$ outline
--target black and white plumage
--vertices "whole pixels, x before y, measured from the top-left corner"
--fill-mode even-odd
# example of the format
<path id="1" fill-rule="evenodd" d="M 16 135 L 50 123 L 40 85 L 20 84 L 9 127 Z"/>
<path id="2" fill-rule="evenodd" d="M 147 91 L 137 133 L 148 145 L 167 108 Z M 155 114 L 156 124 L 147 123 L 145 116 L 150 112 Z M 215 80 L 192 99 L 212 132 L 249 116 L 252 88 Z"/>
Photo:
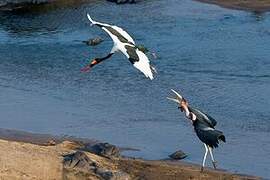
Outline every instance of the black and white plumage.
<path id="1" fill-rule="evenodd" d="M 148 58 L 142 51 L 138 49 L 132 37 L 125 31 L 121 28 L 117 26 L 107 24 L 98 22 L 93 20 L 90 16 L 91 15 L 87 14 L 89 20 L 92 24 L 97 26 L 104 30 L 112 39 L 114 43 L 113 47 L 108 55 L 102 58 L 96 58 L 88 65 L 82 70 L 87 72 L 90 68 L 104 60 L 110 58 L 114 53 L 119 51 L 123 53 L 129 60 L 134 66 L 136 68 L 142 72 L 147 78 L 153 79 L 153 72 L 155 72 L 155 68 L 150 65 L 150 62 Z"/>
<path id="2" fill-rule="evenodd" d="M 176 91 L 172 90 L 176 95 L 176 99 L 172 98 L 168 98 L 168 99 L 178 103 L 181 110 L 185 112 L 186 117 L 191 120 L 195 131 L 199 139 L 203 142 L 205 149 L 205 153 L 203 159 L 202 165 L 202 169 L 200 170 L 203 170 L 208 152 L 210 153 L 211 159 L 214 167 L 216 170 L 216 163 L 214 159 L 213 152 L 212 153 L 213 148 L 217 148 L 219 144 L 220 141 L 226 142 L 225 136 L 224 136 L 223 132 L 215 129 L 217 122 L 216 120 L 207 114 L 199 110 L 188 105 L 187 101 L 178 93 Z"/>

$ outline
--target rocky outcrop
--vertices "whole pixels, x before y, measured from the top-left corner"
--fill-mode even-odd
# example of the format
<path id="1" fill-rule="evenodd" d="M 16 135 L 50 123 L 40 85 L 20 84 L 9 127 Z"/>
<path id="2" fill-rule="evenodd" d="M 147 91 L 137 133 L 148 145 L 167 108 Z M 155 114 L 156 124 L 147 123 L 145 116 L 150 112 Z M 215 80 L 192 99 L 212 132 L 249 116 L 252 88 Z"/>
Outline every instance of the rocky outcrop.
<path id="1" fill-rule="evenodd" d="M 176 160 L 180 160 L 186 158 L 187 156 L 183 151 L 179 150 L 175 152 L 168 156 L 171 157 L 169 158 Z"/>
<path id="2" fill-rule="evenodd" d="M 14 5 L 19 4 L 38 4 L 45 3 L 53 1 L 54 0 L 0 0 L 0 6 Z"/>
<path id="3" fill-rule="evenodd" d="M 53 179 L 62 179 L 75 180 L 79 179 L 104 180 L 120 180 L 143 179 L 167 180 L 174 179 L 214 180 L 219 179 L 230 180 L 251 179 L 261 179 L 258 177 L 234 174 L 220 170 L 214 170 L 207 167 L 202 174 L 199 165 L 191 164 L 177 161 L 163 160 L 150 161 L 141 159 L 123 157 L 119 156 L 119 149 L 115 146 L 108 143 L 94 143 L 86 139 L 80 139 L 69 137 L 54 137 L 50 135 L 45 135 L 26 133 L 18 131 L 12 132 L 11 130 L 5 131 L 0 129 L 0 179 L 10 180 L 23 179 L 31 180 L 44 179 L 52 180 Z M 16 140 L 16 134 L 20 136 Z M 176 154 L 182 156 L 182 152 Z"/>
<path id="4" fill-rule="evenodd" d="M 94 177 L 97 177 L 98 179 L 111 180 L 115 179 L 120 180 L 129 180 L 130 176 L 126 173 L 120 170 L 113 169 L 106 167 L 92 159 L 91 159 L 87 156 L 85 152 L 79 151 L 76 152 L 71 154 L 69 154 L 64 156 L 64 167 L 66 170 L 66 177 L 68 177 L 68 172 L 74 175 L 74 171 L 76 171 L 75 175 L 76 174 L 81 174 L 81 176 L 86 178 L 86 177 L 90 179 Z"/>
<path id="5" fill-rule="evenodd" d="M 118 4 L 129 3 L 135 3 L 138 1 L 136 0 L 108 0 L 106 1 L 114 2 Z"/>
<path id="6" fill-rule="evenodd" d="M 37 179 L 46 179 L 50 180 L 55 179 L 62 179 L 75 180 L 79 179 L 104 180 L 120 180 L 143 179 L 154 179 L 161 180 L 178 179 L 203 179 L 211 180 L 222 179 L 226 180 L 253 179 L 261 179 L 257 177 L 233 174 L 219 170 L 218 171 L 207 168 L 202 174 L 199 166 L 181 162 L 163 161 L 150 161 L 132 158 L 114 157 L 103 157 L 80 149 L 84 146 L 82 143 L 66 141 L 62 142 L 53 146 L 36 145 L 28 143 L 7 141 L 0 139 L 0 177 L 5 180 L 24 179 L 32 180 Z M 114 152 L 110 150 L 109 152 Z"/>
<path id="7" fill-rule="evenodd" d="M 84 43 L 89 46 L 95 46 L 99 44 L 104 41 L 101 37 L 96 37 L 85 41 L 81 41 Z"/>
<path id="8" fill-rule="evenodd" d="M 88 146 L 90 145 L 85 146 L 84 150 L 88 151 L 97 155 L 105 157 L 119 157 L 120 155 L 120 150 L 117 146 L 107 143 L 99 143 L 92 145 Z"/>

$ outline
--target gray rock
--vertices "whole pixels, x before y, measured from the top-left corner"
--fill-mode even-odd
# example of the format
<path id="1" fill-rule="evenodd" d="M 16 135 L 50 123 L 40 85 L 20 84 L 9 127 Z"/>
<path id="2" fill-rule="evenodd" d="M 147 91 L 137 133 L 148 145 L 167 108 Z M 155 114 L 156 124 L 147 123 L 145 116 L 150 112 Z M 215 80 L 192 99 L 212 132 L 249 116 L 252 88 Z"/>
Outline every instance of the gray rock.
<path id="1" fill-rule="evenodd" d="M 93 153 L 101 156 L 107 157 L 116 156 L 114 157 L 119 157 L 120 155 L 120 149 L 114 145 L 112 145 L 108 143 L 97 143 L 97 144 L 90 146 L 86 147 L 86 150 L 88 150 Z"/>
<path id="2" fill-rule="evenodd" d="M 127 180 L 131 179 L 130 175 L 124 172 L 120 171 L 116 172 L 115 172 L 113 177 L 112 180 Z"/>
<path id="3" fill-rule="evenodd" d="M 126 173 L 122 171 L 113 171 L 100 166 L 100 165 L 91 160 L 85 153 L 81 151 L 77 151 L 77 152 L 70 154 L 64 156 L 64 162 L 63 160 L 64 168 L 67 170 L 74 173 L 74 169 L 77 174 L 83 173 L 81 175 L 84 177 L 88 175 L 89 174 L 93 174 L 100 178 L 100 179 L 107 180 L 127 180 L 131 179 L 129 175 L 129 174 Z M 106 144 L 105 146 L 108 146 L 108 143 L 103 143 L 103 145 Z M 99 145 L 102 144 L 101 142 Z"/>
<path id="4" fill-rule="evenodd" d="M 186 158 L 187 156 L 183 151 L 179 150 L 173 153 L 174 154 L 169 155 L 169 157 L 175 160 L 178 160 Z"/>
<path id="5" fill-rule="evenodd" d="M 96 163 L 89 159 L 85 154 L 86 153 L 80 152 L 82 151 L 78 151 L 72 154 L 66 155 L 64 157 L 64 167 L 71 168 L 79 169 L 79 170 L 88 172 L 96 169 Z"/>
<path id="6" fill-rule="evenodd" d="M 85 43 L 90 46 L 95 46 L 101 43 L 102 41 L 103 43 L 103 39 L 99 37 L 95 37 L 97 38 L 90 39 L 86 41 L 83 41 L 83 43 Z"/>
<path id="7" fill-rule="evenodd" d="M 97 168 L 95 173 L 99 176 L 103 178 L 105 180 L 127 180 L 131 179 L 129 175 L 129 174 L 126 173 L 122 171 L 112 172 L 112 171 L 101 168 Z"/>
<path id="8" fill-rule="evenodd" d="M 105 180 L 111 180 L 113 178 L 114 174 L 112 172 L 102 168 L 97 168 L 95 173 L 101 177 Z"/>
<path id="9" fill-rule="evenodd" d="M 106 1 L 114 2 L 118 4 L 129 3 L 135 3 L 138 1 L 134 0 L 108 0 Z"/>
<path id="10" fill-rule="evenodd" d="M 1 6 L 12 5 L 27 4 L 39 4 L 43 3 L 52 2 L 49 0 L 0 0 L 0 8 Z"/>

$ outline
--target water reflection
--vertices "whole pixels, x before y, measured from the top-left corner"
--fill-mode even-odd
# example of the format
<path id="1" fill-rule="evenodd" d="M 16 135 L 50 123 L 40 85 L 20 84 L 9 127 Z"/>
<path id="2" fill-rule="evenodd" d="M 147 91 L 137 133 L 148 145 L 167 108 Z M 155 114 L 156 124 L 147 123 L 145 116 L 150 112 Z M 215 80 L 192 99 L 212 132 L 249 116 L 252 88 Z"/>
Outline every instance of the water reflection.
<path id="1" fill-rule="evenodd" d="M 265 12 L 257 11 L 253 11 L 252 15 L 253 13 L 253 15 L 256 19 L 256 21 L 263 21 L 264 20 L 264 16 Z"/>
<path id="2" fill-rule="evenodd" d="M 89 2 L 84 0 L 76 1 L 72 0 L 68 1 L 60 1 L 62 0 L 47 4 L 35 5 L 24 7 L 10 11 L 0 11 L 0 24 L 3 29 L 8 32 L 12 34 L 16 34 L 24 36 L 31 35 L 37 35 L 40 33 L 55 33 L 64 29 L 68 28 L 72 24 L 76 26 L 76 22 L 78 22 L 83 18 L 85 14 L 83 14 L 85 6 L 95 6 L 103 1 L 98 0 Z"/>

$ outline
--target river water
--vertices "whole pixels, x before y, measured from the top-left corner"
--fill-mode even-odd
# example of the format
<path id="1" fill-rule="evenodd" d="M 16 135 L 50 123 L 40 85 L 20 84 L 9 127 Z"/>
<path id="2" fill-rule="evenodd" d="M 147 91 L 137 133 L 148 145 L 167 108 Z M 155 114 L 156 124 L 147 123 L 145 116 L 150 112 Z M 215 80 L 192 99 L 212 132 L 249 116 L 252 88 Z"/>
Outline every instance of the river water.
<path id="1" fill-rule="evenodd" d="M 20 13 L 0 13 L 0 118 L 1 128 L 18 129 L 32 132 L 93 138 L 112 143 L 120 146 L 137 148 L 141 151 L 128 152 L 127 155 L 151 159 L 164 159 L 171 153 L 179 149 L 188 153 L 187 161 L 201 164 L 204 148 L 197 138 L 191 125 L 178 110 L 176 105 L 166 100 L 171 88 L 180 90 L 193 106 L 199 107 L 218 120 L 217 128 L 223 131 L 228 141 L 213 152 L 219 167 L 234 172 L 258 175 L 268 178 L 270 177 L 270 76 L 270 13 L 263 14 L 225 9 L 215 6 L 187 0 L 149 0 L 138 4 L 120 5 L 101 1 L 69 7 Z M 95 67 L 91 73 L 85 74 L 79 71 L 91 58 L 104 55 L 109 52 L 112 45 L 110 38 L 97 27 L 90 27 L 86 15 L 87 11 L 94 19 L 123 27 L 132 35 L 138 44 L 143 44 L 157 54 L 158 58 L 152 60 L 158 71 L 156 79 L 152 81 L 148 80 L 139 72 L 120 54 L 115 55 L 108 61 Z M 80 41 L 99 36 L 105 39 L 103 43 L 94 47 L 87 46 Z"/>

